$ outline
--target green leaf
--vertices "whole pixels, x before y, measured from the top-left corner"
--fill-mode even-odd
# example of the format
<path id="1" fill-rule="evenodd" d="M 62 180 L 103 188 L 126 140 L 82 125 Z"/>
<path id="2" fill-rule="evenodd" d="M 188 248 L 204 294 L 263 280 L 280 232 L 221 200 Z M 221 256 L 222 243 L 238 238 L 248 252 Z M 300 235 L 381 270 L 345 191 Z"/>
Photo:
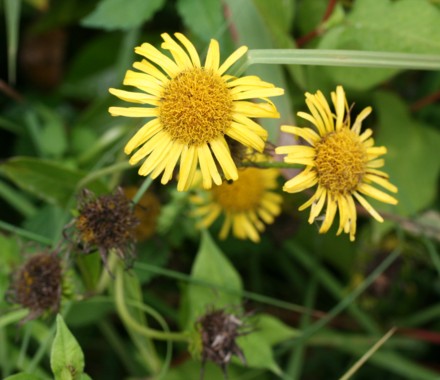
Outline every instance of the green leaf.
<path id="1" fill-rule="evenodd" d="M 26 373 L 22 372 L 24 373 L 20 373 L 9 376 L 3 379 L 4 380 L 42 380 L 42 378 L 33 374 Z"/>
<path id="2" fill-rule="evenodd" d="M 374 51 L 388 51 L 414 53 L 440 54 L 440 11 L 427 0 L 402 0 L 398 1 L 382 0 L 358 0 L 354 3 L 352 12 L 346 18 L 344 24 L 329 31 L 323 38 L 319 45 L 320 49 L 344 49 Z M 335 82 L 360 90 L 365 90 L 380 83 L 396 74 L 398 70 L 330 67 L 324 69 L 332 76 Z"/>
<path id="3" fill-rule="evenodd" d="M 288 326 L 278 319 L 268 314 L 258 314 L 256 324 L 257 330 L 256 332 L 270 345 L 274 345 L 282 342 L 288 339 L 291 339 L 299 335 L 299 331 Z"/>
<path id="4" fill-rule="evenodd" d="M 108 30 L 114 30 L 118 29 L 123 30 L 127 30 L 141 26 L 145 22 L 151 19 L 157 10 L 158 11 L 163 5 L 165 0 L 130 0 L 129 5 L 128 5 L 126 0 L 101 0 L 95 10 L 81 21 L 83 26 L 92 27 Z"/>
<path id="5" fill-rule="evenodd" d="M 53 161 L 27 157 L 15 157 L 0 164 L 0 173 L 7 177 L 18 186 L 27 191 L 51 203 L 57 204 L 61 206 L 65 206 L 77 191 L 77 185 L 85 176 L 84 172 L 66 167 Z M 107 191 L 106 187 L 99 181 L 94 181 L 87 184 L 88 188 L 97 193 L 102 193 Z"/>
<path id="6" fill-rule="evenodd" d="M 282 371 L 274 359 L 271 346 L 264 336 L 257 331 L 248 335 L 242 336 L 237 339 L 238 345 L 242 350 L 246 359 L 247 366 L 253 368 L 267 369 L 280 376 L 282 375 Z"/>
<path id="7" fill-rule="evenodd" d="M 186 297 L 187 317 L 185 325 L 190 330 L 198 318 L 209 310 L 209 308 L 236 307 L 241 305 L 242 283 L 241 279 L 237 271 L 215 244 L 206 230 L 202 235 L 201 244 L 192 268 L 191 277 L 194 282 L 188 286 Z M 202 285 L 197 285 L 197 282 L 208 282 L 215 287 L 210 287 Z"/>
<path id="8" fill-rule="evenodd" d="M 216 35 L 222 28 L 224 21 L 222 14 L 222 2 L 219 0 L 178 0 L 177 5 L 177 9 L 186 26 L 196 34 L 200 38 L 204 39 L 204 40 Z"/>
<path id="9" fill-rule="evenodd" d="M 80 379 L 84 369 L 84 356 L 80 346 L 75 338 L 69 330 L 64 321 L 61 315 L 57 315 L 56 323 L 57 325 L 57 331 L 53 342 L 50 361 L 52 371 L 56 380 L 75 380 Z"/>
<path id="10" fill-rule="evenodd" d="M 374 98 L 379 119 L 379 128 L 375 136 L 378 145 L 385 145 L 389 151 L 385 157 L 385 166 L 384 171 L 390 174 L 390 181 L 398 187 L 399 191 L 396 197 L 399 201 L 398 206 L 378 205 L 377 208 L 381 210 L 387 210 L 393 213 L 397 212 L 402 215 L 411 215 L 429 206 L 436 196 L 437 183 L 440 167 L 440 161 L 438 157 L 438 149 L 440 145 L 440 132 L 424 124 L 417 122 L 411 118 L 405 104 L 398 98 L 390 93 L 378 92 Z"/>

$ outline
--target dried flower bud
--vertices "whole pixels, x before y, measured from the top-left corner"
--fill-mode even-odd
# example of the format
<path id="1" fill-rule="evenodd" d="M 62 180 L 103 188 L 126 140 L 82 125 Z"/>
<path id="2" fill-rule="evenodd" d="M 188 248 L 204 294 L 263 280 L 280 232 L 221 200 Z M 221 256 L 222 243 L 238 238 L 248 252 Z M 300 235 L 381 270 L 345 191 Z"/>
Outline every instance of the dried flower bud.
<path id="1" fill-rule="evenodd" d="M 9 301 L 19 304 L 24 307 L 29 309 L 29 315 L 21 322 L 37 318 L 46 311 L 53 312 L 57 312 L 60 306 L 62 291 L 62 268 L 60 260 L 55 253 L 39 253 L 30 257 L 19 270 L 15 273 L 8 293 L 9 297 Z"/>
<path id="2" fill-rule="evenodd" d="M 89 252 L 93 249 L 98 249 L 105 265 L 109 251 L 113 249 L 121 259 L 129 259 L 133 258 L 134 254 L 133 244 L 135 239 L 135 229 L 139 222 L 135 216 L 129 200 L 128 200 L 120 187 L 113 194 L 96 197 L 91 191 L 84 190 L 79 200 L 79 214 L 74 223 L 77 230 L 77 240 L 82 243 L 84 252 Z"/>
<path id="3" fill-rule="evenodd" d="M 202 342 L 202 366 L 201 379 L 203 379 L 203 373 L 205 362 L 209 360 L 220 366 L 227 379 L 227 366 L 231 360 L 232 356 L 236 355 L 245 365 L 246 361 L 244 355 L 240 348 L 236 343 L 236 339 L 240 336 L 244 335 L 249 332 L 243 332 L 244 323 L 236 315 L 227 313 L 224 309 L 216 309 L 199 318 L 197 322 L 197 326 Z"/>

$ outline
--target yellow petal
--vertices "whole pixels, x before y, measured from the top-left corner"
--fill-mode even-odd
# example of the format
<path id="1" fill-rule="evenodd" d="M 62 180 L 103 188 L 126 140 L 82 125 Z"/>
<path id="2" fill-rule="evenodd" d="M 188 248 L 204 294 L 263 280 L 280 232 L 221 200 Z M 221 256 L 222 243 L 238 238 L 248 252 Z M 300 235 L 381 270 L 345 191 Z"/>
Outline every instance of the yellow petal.
<path id="1" fill-rule="evenodd" d="M 207 55 L 205 62 L 205 67 L 206 69 L 210 69 L 214 71 L 218 71 L 219 67 L 220 58 L 220 54 L 218 41 L 211 39 Z"/>
<path id="2" fill-rule="evenodd" d="M 219 75 L 221 75 L 224 73 L 247 52 L 248 48 L 245 46 L 241 46 L 231 54 L 217 70 Z"/>

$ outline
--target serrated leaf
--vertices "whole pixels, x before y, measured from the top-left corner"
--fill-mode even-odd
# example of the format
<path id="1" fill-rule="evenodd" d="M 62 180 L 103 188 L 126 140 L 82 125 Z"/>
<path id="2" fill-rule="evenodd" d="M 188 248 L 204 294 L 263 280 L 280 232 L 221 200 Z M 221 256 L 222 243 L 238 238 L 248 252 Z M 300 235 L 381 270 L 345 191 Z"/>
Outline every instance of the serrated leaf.
<path id="1" fill-rule="evenodd" d="M 428 1 L 422 0 L 402 0 L 398 1 L 382 0 L 358 0 L 354 3 L 352 11 L 346 18 L 344 24 L 331 30 L 324 36 L 319 45 L 320 49 L 343 49 L 373 51 L 388 51 L 414 53 L 440 54 L 440 11 Z M 399 70 L 389 69 L 325 67 L 325 71 L 330 74 L 335 82 L 355 89 L 366 90 L 380 83 L 396 74 Z"/>
<path id="2" fill-rule="evenodd" d="M 61 315 L 57 315 L 56 323 L 57 327 L 56 334 L 52 346 L 50 362 L 53 373 L 56 380 L 80 380 L 84 369 L 84 356 L 82 350 L 77 341 L 66 325 Z"/>
<path id="3" fill-rule="evenodd" d="M 27 157 L 15 157 L 0 164 L 0 172 L 21 188 L 51 203 L 57 204 L 64 207 L 76 192 L 78 183 L 86 176 L 84 172 L 66 167 L 53 161 Z M 108 190 L 100 181 L 93 181 L 86 186 L 96 193 L 102 193 Z"/>
<path id="4" fill-rule="evenodd" d="M 435 129 L 411 119 L 405 104 L 397 97 L 388 93 L 380 92 L 375 95 L 376 112 L 379 118 L 379 130 L 374 134 L 378 145 L 383 145 L 387 147 L 388 152 L 385 158 L 385 166 L 384 171 L 390 174 L 390 181 L 398 187 L 399 191 L 396 196 L 399 201 L 397 206 L 391 206 L 378 205 L 378 208 L 403 215 L 411 215 L 427 207 L 434 199 L 436 195 L 437 183 L 440 167 L 440 161 L 438 157 L 438 149 L 440 145 L 440 133 Z"/>
<path id="5" fill-rule="evenodd" d="M 193 326 L 197 319 L 211 308 L 233 308 L 241 305 L 242 283 L 241 279 L 237 271 L 216 245 L 210 236 L 207 232 L 203 232 L 200 247 L 193 265 L 191 273 L 191 278 L 195 281 L 188 286 L 186 296 L 187 319 L 185 325 L 190 330 Z M 209 282 L 213 287 L 201 285 L 196 285 L 197 281 Z M 221 290 L 226 288 L 227 291 Z"/>
<path id="6" fill-rule="evenodd" d="M 224 20 L 222 16 L 222 2 L 219 0 L 178 0 L 177 5 L 177 9 L 185 24 L 189 29 L 195 33 L 198 37 L 206 40 L 216 35 L 222 27 Z"/>
<path id="7" fill-rule="evenodd" d="M 163 5 L 165 0 L 130 0 L 128 5 L 126 0 L 101 0 L 95 10 L 81 21 L 83 26 L 93 27 L 108 30 L 127 30 L 138 27 L 143 23 L 151 19 L 157 10 L 158 11 Z"/>

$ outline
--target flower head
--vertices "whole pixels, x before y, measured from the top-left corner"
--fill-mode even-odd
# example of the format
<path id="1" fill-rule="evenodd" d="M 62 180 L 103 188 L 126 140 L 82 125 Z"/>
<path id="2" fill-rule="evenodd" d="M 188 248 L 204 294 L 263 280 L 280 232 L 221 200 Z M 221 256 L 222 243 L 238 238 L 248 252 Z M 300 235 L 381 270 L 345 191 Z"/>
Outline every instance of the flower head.
<path id="1" fill-rule="evenodd" d="M 162 185 L 168 183 L 172 177 L 176 165 L 180 160 L 178 191 L 187 190 L 193 182 L 196 170 L 199 166 L 202 173 L 204 188 L 210 188 L 213 182 L 219 186 L 224 178 L 234 180 L 238 178 L 237 168 L 232 159 L 226 136 L 247 146 L 262 152 L 268 132 L 250 118 L 275 118 L 279 116 L 275 106 L 266 98 L 283 94 L 283 90 L 261 80 L 255 76 L 247 76 L 239 78 L 225 74 L 228 69 L 247 52 L 247 47 L 240 47 L 220 65 L 219 43 L 212 39 L 203 66 L 195 48 L 185 36 L 179 33 L 174 34 L 180 44 L 165 33 L 163 37 L 162 49 L 168 50 L 172 58 L 164 54 L 149 43 L 145 43 L 135 49 L 136 53 L 142 55 L 145 59 L 132 65 L 139 71 L 127 71 L 124 81 L 125 85 L 133 86 L 143 92 L 133 92 L 110 88 L 111 93 L 123 100 L 141 105 L 141 107 L 110 107 L 109 111 L 113 116 L 144 117 L 152 118 L 129 141 L 125 147 L 126 154 L 130 154 L 136 150 L 129 162 L 134 165 L 145 159 L 139 170 L 140 175 L 150 175 L 154 179 L 163 173 L 161 180 Z M 249 101 L 257 98 L 260 102 Z"/>
<path id="2" fill-rule="evenodd" d="M 265 224 L 271 224 L 281 211 L 282 196 L 273 191 L 277 188 L 278 169 L 261 169 L 253 167 L 241 168 L 239 178 L 234 182 L 224 181 L 220 186 L 214 186 L 208 190 L 204 190 L 191 197 L 191 201 L 197 206 L 193 214 L 202 218 L 198 227 L 209 227 L 221 214 L 225 217 L 220 233 L 220 238 L 225 239 L 231 229 L 234 236 L 240 239 L 248 239 L 258 243 L 260 239 L 259 233 L 265 230 Z"/>
<path id="3" fill-rule="evenodd" d="M 246 362 L 243 352 L 237 344 L 236 339 L 240 336 L 250 332 L 244 332 L 243 328 L 245 327 L 243 321 L 236 315 L 228 313 L 223 309 L 215 309 L 207 313 L 197 320 L 197 327 L 201 340 L 201 351 L 202 365 L 204 366 L 207 360 L 211 361 L 220 366 L 226 376 L 226 370 L 227 366 L 231 360 L 234 354 L 244 363 Z"/>
<path id="4" fill-rule="evenodd" d="M 62 267 L 59 257 L 54 253 L 38 253 L 28 258 L 21 268 L 15 274 L 9 290 L 10 301 L 29 309 L 29 314 L 22 322 L 38 317 L 45 312 L 57 312 L 60 306 L 62 293 Z"/>
<path id="5" fill-rule="evenodd" d="M 373 186 L 374 183 L 391 192 L 396 193 L 398 189 L 388 181 L 389 176 L 384 172 L 377 169 L 384 165 L 384 160 L 380 156 L 384 155 L 387 151 L 385 147 L 375 147 L 371 129 L 367 129 L 361 133 L 361 123 L 370 113 L 372 109 L 368 107 L 361 111 L 352 126 L 350 120 L 349 109 L 343 88 L 339 86 L 331 95 L 336 113 L 332 112 L 326 99 L 320 91 L 315 94 L 306 93 L 306 103 L 311 113 L 297 112 L 299 116 L 311 122 L 316 128 L 317 132 L 310 128 L 302 128 L 294 126 L 282 126 L 281 130 L 302 138 L 309 144 L 308 146 L 298 145 L 277 147 L 276 154 L 287 154 L 283 161 L 290 163 L 304 165 L 305 169 L 299 174 L 285 183 L 283 190 L 290 193 L 299 192 L 317 185 L 316 191 L 312 197 L 298 209 L 303 210 L 311 206 L 309 224 L 313 222 L 320 214 L 326 202 L 325 218 L 318 232 L 323 233 L 328 231 L 333 222 L 337 210 L 339 210 L 339 227 L 337 234 L 342 232 L 349 233 L 351 241 L 355 239 L 357 213 L 354 202 L 355 198 L 378 221 L 382 223 L 383 219 L 364 197 L 366 195 L 388 204 L 397 204 L 397 200 L 393 197 Z"/>
<path id="6" fill-rule="evenodd" d="M 84 251 L 88 252 L 92 249 L 98 249 L 105 265 L 109 251 L 112 249 L 123 259 L 132 258 L 133 254 L 133 243 L 135 239 L 135 230 L 139 222 L 135 215 L 130 202 L 124 194 L 122 189 L 118 188 L 113 194 L 96 197 L 92 192 L 85 190 L 79 200 L 79 214 L 75 221 L 75 225 L 79 242 L 82 243 Z"/>

